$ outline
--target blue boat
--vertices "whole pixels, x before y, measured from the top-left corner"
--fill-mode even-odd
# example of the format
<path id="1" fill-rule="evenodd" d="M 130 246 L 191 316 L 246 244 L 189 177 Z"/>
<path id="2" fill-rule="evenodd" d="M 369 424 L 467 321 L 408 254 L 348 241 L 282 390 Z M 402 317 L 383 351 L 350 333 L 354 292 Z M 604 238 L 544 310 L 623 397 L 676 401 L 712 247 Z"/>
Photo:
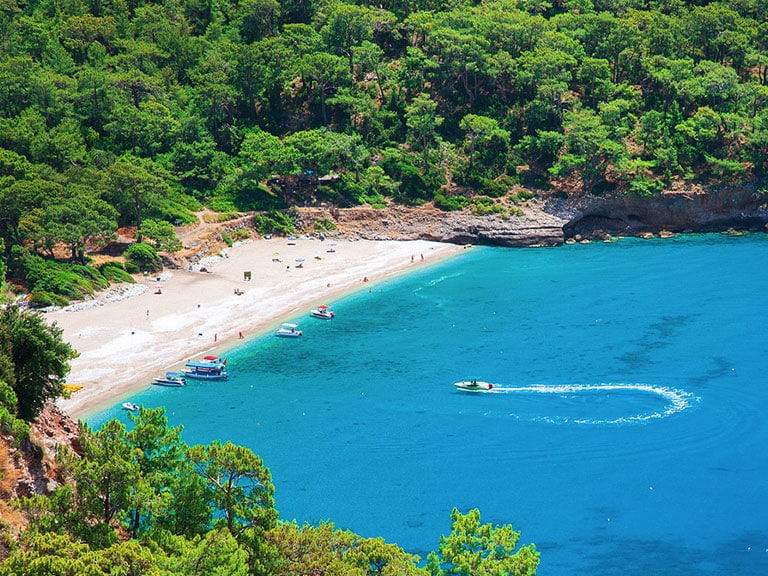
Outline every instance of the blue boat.
<path id="1" fill-rule="evenodd" d="M 229 374 L 226 368 L 226 359 L 223 360 L 215 356 L 205 356 L 201 361 L 191 361 L 186 363 L 187 370 L 183 370 L 183 375 L 187 378 L 206 380 L 223 380 L 228 378 Z"/>

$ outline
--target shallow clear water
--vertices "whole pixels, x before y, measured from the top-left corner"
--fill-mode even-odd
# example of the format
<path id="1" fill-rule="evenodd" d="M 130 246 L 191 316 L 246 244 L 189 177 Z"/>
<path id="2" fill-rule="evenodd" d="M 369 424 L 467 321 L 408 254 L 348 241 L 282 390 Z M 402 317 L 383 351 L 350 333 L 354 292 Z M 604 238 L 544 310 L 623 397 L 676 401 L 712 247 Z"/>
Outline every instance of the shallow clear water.
<path id="1" fill-rule="evenodd" d="M 539 575 L 651 575 L 768 574 L 768 379 L 765 375 L 768 268 L 768 240 L 762 235 L 735 238 L 717 235 L 532 249 L 475 248 L 448 262 L 390 281 L 333 304 L 338 316 L 330 321 L 299 317 L 304 338 L 285 340 L 266 335 L 231 351 L 228 365 L 236 375 L 226 383 L 190 382 L 184 390 L 152 387 L 130 399 L 147 407 L 165 405 L 172 425 L 183 424 L 187 443 L 229 440 L 253 448 L 272 471 L 281 518 L 315 522 L 326 518 L 365 536 L 380 536 L 424 557 L 450 529 L 450 510 L 479 507 L 482 522 L 510 523 L 542 552 Z M 452 382 L 471 378 L 493 382 L 491 393 L 456 392 Z M 89 420 L 94 426 L 115 415 L 127 421 L 117 406 Z"/>

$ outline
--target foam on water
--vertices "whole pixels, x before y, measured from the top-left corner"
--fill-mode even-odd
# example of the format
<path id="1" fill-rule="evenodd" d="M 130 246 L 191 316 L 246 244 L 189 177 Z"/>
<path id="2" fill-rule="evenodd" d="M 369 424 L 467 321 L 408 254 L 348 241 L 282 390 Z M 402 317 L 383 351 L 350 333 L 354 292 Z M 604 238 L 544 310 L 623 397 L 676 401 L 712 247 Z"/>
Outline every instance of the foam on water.
<path id="1" fill-rule="evenodd" d="M 570 395 L 589 392 L 594 393 L 621 391 L 631 391 L 655 395 L 667 401 L 666 405 L 660 410 L 607 419 L 603 418 L 579 418 L 540 416 L 534 419 L 552 423 L 559 424 L 570 423 L 574 424 L 611 425 L 642 423 L 652 420 L 664 418 L 683 411 L 690 407 L 700 399 L 692 394 L 683 390 L 643 384 L 607 383 L 603 384 L 585 384 L 537 385 L 509 387 L 494 383 L 493 388 L 483 393 L 491 394 L 530 393 L 552 395 Z"/>

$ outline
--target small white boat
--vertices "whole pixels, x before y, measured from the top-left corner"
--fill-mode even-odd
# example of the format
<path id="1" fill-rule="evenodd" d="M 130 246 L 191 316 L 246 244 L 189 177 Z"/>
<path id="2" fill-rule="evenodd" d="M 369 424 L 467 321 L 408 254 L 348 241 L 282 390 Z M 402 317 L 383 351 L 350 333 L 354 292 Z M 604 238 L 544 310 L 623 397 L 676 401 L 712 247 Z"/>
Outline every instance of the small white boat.
<path id="1" fill-rule="evenodd" d="M 137 404 L 130 402 L 126 402 L 122 404 L 122 408 L 125 410 L 133 412 L 139 410 L 140 406 Z"/>
<path id="2" fill-rule="evenodd" d="M 185 386 L 186 382 L 182 373 L 178 372 L 166 372 L 165 377 L 158 377 L 153 380 L 153 384 L 162 386 L 173 387 L 181 387 Z"/>
<path id="3" fill-rule="evenodd" d="M 494 386 L 490 383 L 476 380 L 470 380 L 468 381 L 463 381 L 455 382 L 454 385 L 457 389 L 469 392 L 483 392 L 491 390 Z"/>
<path id="4" fill-rule="evenodd" d="M 334 319 L 335 314 L 330 308 L 330 307 L 325 305 L 321 305 L 316 309 L 312 309 L 309 314 L 313 317 L 323 319 Z"/>
<path id="5" fill-rule="evenodd" d="M 302 336 L 302 332 L 298 328 L 298 324 L 287 323 L 283 323 L 280 328 L 276 329 L 276 335 L 282 337 L 297 337 Z"/>

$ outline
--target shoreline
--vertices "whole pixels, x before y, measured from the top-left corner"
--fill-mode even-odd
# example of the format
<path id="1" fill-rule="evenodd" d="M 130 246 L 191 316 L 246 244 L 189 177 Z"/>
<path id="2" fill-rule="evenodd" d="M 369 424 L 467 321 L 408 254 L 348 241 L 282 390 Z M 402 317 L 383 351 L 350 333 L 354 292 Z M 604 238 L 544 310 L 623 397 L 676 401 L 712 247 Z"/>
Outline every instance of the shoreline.
<path id="1" fill-rule="evenodd" d="M 283 321 L 305 311 L 322 304 L 333 305 L 333 301 L 400 274 L 434 264 L 464 251 L 465 246 L 422 240 L 407 241 L 377 240 L 331 240 L 323 242 L 313 238 L 286 239 L 285 238 L 247 240 L 223 251 L 222 255 L 203 259 L 204 272 L 194 269 L 165 271 L 157 276 L 138 279 L 136 284 L 115 285 L 94 299 L 45 314 L 46 320 L 62 329 L 62 336 L 80 355 L 71 362 L 67 383 L 83 386 L 69 398 L 60 398 L 56 404 L 73 419 L 84 419 L 121 401 L 150 385 L 154 377 L 183 366 L 187 360 L 206 354 L 221 354 L 238 345 L 269 332 Z M 246 279 L 246 272 L 251 272 L 251 280 Z"/>

